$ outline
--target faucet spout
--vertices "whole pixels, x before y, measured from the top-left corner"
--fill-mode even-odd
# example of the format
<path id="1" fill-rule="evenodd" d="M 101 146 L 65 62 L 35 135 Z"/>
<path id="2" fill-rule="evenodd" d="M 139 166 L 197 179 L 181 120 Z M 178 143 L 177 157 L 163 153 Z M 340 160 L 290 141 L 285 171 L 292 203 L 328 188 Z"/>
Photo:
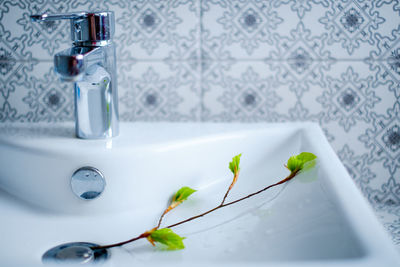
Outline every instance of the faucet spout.
<path id="1" fill-rule="evenodd" d="M 102 12 L 83 12 L 60 14 L 51 14 L 31 15 L 32 21 L 49 21 L 63 19 L 68 19 L 71 23 L 71 38 L 74 42 L 72 47 L 58 53 L 54 56 L 54 63 L 55 71 L 59 76 L 62 81 L 74 82 L 75 106 L 75 114 L 76 136 L 85 139 L 98 139 L 116 137 L 119 133 L 118 103 L 115 46 L 112 41 L 112 37 L 114 33 L 114 13 L 110 11 Z"/>
<path id="2" fill-rule="evenodd" d="M 55 72 L 59 75 L 60 79 L 63 81 L 75 82 L 81 80 L 84 74 L 87 67 L 92 63 L 96 61 L 101 62 L 102 58 L 100 53 L 101 47 L 73 47 L 55 54 L 54 59 Z"/>

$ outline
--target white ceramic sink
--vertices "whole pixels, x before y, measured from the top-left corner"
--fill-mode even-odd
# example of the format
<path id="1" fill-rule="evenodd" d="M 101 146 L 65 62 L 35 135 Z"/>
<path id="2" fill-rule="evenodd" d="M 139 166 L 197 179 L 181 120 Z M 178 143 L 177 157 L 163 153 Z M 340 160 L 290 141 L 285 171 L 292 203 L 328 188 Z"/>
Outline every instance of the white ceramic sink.
<path id="1" fill-rule="evenodd" d="M 81 241 L 105 244 L 131 238 L 155 226 L 172 193 L 184 185 L 198 190 L 191 199 L 169 214 L 164 221 L 166 225 L 202 212 L 219 204 L 232 178 L 227 164 L 235 154 L 242 153 L 240 178 L 228 199 L 234 200 L 280 180 L 289 174 L 283 165 L 290 156 L 305 151 L 315 153 L 319 159 L 316 168 L 300 175 L 286 184 L 173 229 L 177 233 L 185 237 L 185 250 L 167 251 L 152 247 L 144 240 L 119 248 L 110 249 L 111 256 L 102 266 L 339 266 L 394 266 L 400 263 L 398 254 L 366 201 L 356 187 L 326 140 L 318 125 L 310 123 L 264 124 L 222 124 L 122 123 L 120 136 L 111 140 L 80 140 L 75 138 L 73 124 L 24 124 L 0 125 L 0 266 L 42 266 L 41 256 L 49 249 L 63 243 Z M 75 170 L 84 166 L 93 166 L 105 175 L 106 187 L 100 197 L 89 201 L 81 200 L 71 192 L 70 179 Z"/>

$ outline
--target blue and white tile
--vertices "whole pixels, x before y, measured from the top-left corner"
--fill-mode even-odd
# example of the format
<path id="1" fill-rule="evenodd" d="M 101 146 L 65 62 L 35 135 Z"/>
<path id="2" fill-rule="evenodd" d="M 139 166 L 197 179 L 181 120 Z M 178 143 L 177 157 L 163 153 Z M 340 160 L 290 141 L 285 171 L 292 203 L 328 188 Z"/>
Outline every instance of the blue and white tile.
<path id="1" fill-rule="evenodd" d="M 400 205 L 396 205 L 384 204 L 382 205 L 374 205 L 375 212 L 377 216 L 380 220 L 386 229 L 389 235 L 389 239 L 390 237 L 395 245 L 396 243 L 398 251 L 400 252 Z M 399 195 L 399 191 L 397 191 L 396 194 Z"/>
<path id="2" fill-rule="evenodd" d="M 371 182 L 375 180 L 379 180 L 374 170 L 367 162 L 367 153 L 360 154 L 358 150 L 353 150 L 347 143 L 340 147 L 341 146 L 335 147 L 338 156 L 342 162 L 346 169 L 349 174 L 363 194 L 367 197 L 367 189 Z"/>
<path id="3" fill-rule="evenodd" d="M 201 34 L 201 60 L 204 68 L 208 69 L 208 66 L 212 64 L 212 62 L 227 62 L 223 65 L 232 64 L 235 60 L 229 51 L 225 50 L 226 40 L 226 33 L 219 36 L 211 36 L 208 30 L 204 29 Z"/>
<path id="4" fill-rule="evenodd" d="M 274 7 L 286 6 L 290 8 L 290 11 L 300 19 L 303 20 L 308 17 L 313 17 L 315 13 L 316 14 L 321 13 L 320 7 L 327 9 L 329 2 L 328 0 L 311 0 L 307 1 L 289 0 L 275 0 L 274 3 Z M 290 12 L 286 12 L 284 13 L 289 14 L 293 15 Z"/>
<path id="5" fill-rule="evenodd" d="M 397 249 L 399 252 L 400 254 L 400 218 L 399 220 L 397 215 L 397 219 L 387 220 L 381 220 L 385 227 L 389 235 L 389 238 L 391 238 L 393 242 L 393 243 L 397 245 Z"/>
<path id="6" fill-rule="evenodd" d="M 379 173 L 379 176 L 371 183 L 365 186 L 364 195 L 368 199 L 372 206 L 378 210 L 386 209 L 387 210 L 391 210 L 396 209 L 400 212 L 400 199 L 399 195 L 400 191 L 400 185 L 398 179 L 396 179 L 396 176 L 388 174 L 385 172 L 380 172 L 379 168 L 371 167 L 376 173 Z M 396 215 L 399 216 L 398 212 Z"/>
<path id="7" fill-rule="evenodd" d="M 89 0 L 82 0 L 78 1 L 72 0 L 67 0 L 69 1 L 64 1 L 69 3 L 70 9 L 76 11 L 99 11 L 110 10 L 116 12 L 114 13 L 118 13 L 120 12 L 124 9 L 128 8 L 128 3 L 131 1 L 127 0 L 95 0 L 97 1 Z"/>
<path id="8" fill-rule="evenodd" d="M 19 37 L 23 34 L 26 33 L 22 27 L 18 26 L 16 22 L 17 18 L 19 18 L 23 17 L 23 14 L 27 6 L 25 2 L 25 1 L 2 0 L 0 7 L 0 23 L 5 31 L 9 32 L 11 34 L 11 38 L 14 38 Z"/>
<path id="9" fill-rule="evenodd" d="M 336 52 L 336 57 L 341 59 L 350 58 L 356 58 L 361 59 L 366 57 L 371 49 L 375 46 L 376 42 L 374 35 L 379 32 L 385 21 L 385 19 L 375 6 L 373 1 L 351 0 L 352 1 L 342 0 L 338 1 L 329 1 L 329 10 L 318 21 L 323 24 L 328 34 L 327 44 L 331 46 L 331 50 Z"/>
<path id="10" fill-rule="evenodd" d="M 326 33 L 319 36 L 312 36 L 310 32 L 301 21 L 291 32 L 289 37 L 276 34 L 274 36 L 276 47 L 270 52 L 268 57 L 265 62 L 276 74 L 275 76 L 278 83 L 283 84 L 289 84 L 291 90 L 295 93 L 297 98 L 301 98 L 302 94 L 307 91 L 311 85 L 316 84 L 323 87 L 326 84 L 324 74 L 335 61 L 330 53 L 325 46 Z"/>
<path id="11" fill-rule="evenodd" d="M 46 122 L 69 121 L 73 119 L 74 110 L 73 95 L 73 84 L 61 82 L 56 75 L 53 68 L 53 64 L 49 62 L 40 62 L 34 66 L 32 71 L 30 71 L 26 84 L 19 84 L 12 93 L 10 93 L 0 113 L 4 113 L 8 112 L 9 116 L 4 116 L 3 121 L 23 121 L 38 122 L 42 121 Z M 15 110 L 12 112 L 9 110 Z"/>
<path id="12" fill-rule="evenodd" d="M 368 66 L 361 62 L 338 62 L 333 65 L 331 70 L 326 73 L 326 85 L 324 89 L 316 88 L 308 93 L 306 98 L 315 98 L 319 105 L 317 106 L 324 114 L 321 118 L 321 123 L 335 121 L 344 132 L 349 132 L 355 129 L 360 130 L 360 122 L 368 123 L 371 121 L 370 114 L 378 104 L 382 102 L 382 99 L 377 91 L 385 88 L 378 88 L 373 85 L 373 77 L 368 70 Z"/>
<path id="13" fill-rule="evenodd" d="M 391 34 L 387 36 L 383 36 L 379 34 L 376 34 L 377 42 L 377 47 L 371 52 L 369 57 L 365 61 L 369 66 L 371 71 L 375 72 L 375 77 L 374 84 L 379 85 L 388 85 L 390 90 L 393 92 L 396 98 L 400 98 L 400 23 L 397 28 L 391 32 Z"/>
<path id="14" fill-rule="evenodd" d="M 283 17 L 283 22 L 279 25 L 276 32 L 281 36 L 290 37 L 292 32 L 295 30 L 300 22 L 304 25 L 304 28 L 311 32 L 311 36 L 322 36 L 326 31 L 323 26 L 318 20 L 321 16 L 321 15 L 326 13 L 328 9 L 328 2 L 325 0 L 310 0 L 306 1 L 288 0 L 274 0 L 273 2 L 274 10 Z"/>
<path id="15" fill-rule="evenodd" d="M 224 40 L 221 51 L 235 57 L 235 59 L 259 59 L 265 57 L 274 45 L 274 41 L 272 36 L 277 30 L 279 25 L 283 23 L 283 19 L 279 15 L 272 5 L 272 1 L 253 1 L 247 0 L 245 1 L 203 1 L 202 6 L 202 30 L 208 33 L 205 37 L 209 39 L 219 38 Z"/>
<path id="16" fill-rule="evenodd" d="M 364 133 L 359 136 L 359 140 L 370 150 L 368 161 L 369 163 L 378 162 L 382 162 L 384 167 L 388 169 L 391 174 L 394 174 L 400 167 L 400 102 L 396 101 L 391 107 L 389 107 L 385 113 L 381 113 L 371 112 L 371 118 L 372 122 L 369 128 Z"/>
<path id="17" fill-rule="evenodd" d="M 9 94 L 15 91 L 17 86 L 22 86 L 20 85 L 28 86 L 29 82 L 28 76 L 32 70 L 34 65 L 38 62 L 32 58 L 32 53 L 25 51 L 27 50 L 24 44 L 26 40 L 26 35 L 19 38 L 11 37 L 10 32 L 4 30 L 3 26 L 0 25 L 0 75 L 0 92 L 4 98 L 8 98 Z"/>
<path id="18" fill-rule="evenodd" d="M 71 11 L 70 7 L 68 2 L 60 1 L 27 1 L 23 1 L 25 6 L 22 12 L 13 13 L 11 18 L 4 18 L 9 28 L 13 33 L 26 38 L 24 44 L 31 53 L 35 59 L 42 60 L 47 60 L 51 59 L 55 53 L 71 46 L 70 33 L 70 24 L 66 21 L 56 21 L 36 22 L 32 22 L 29 16 L 33 14 L 50 13 L 63 13 Z"/>
<path id="19" fill-rule="evenodd" d="M 393 30 L 397 29 L 399 25 L 400 13 L 400 2 L 397 0 L 377 0 L 379 1 L 374 1 L 375 10 L 383 17 L 385 18 L 385 22 L 380 26 L 379 31 L 378 33 L 383 36 L 390 36 Z"/>
<path id="20" fill-rule="evenodd" d="M 151 0 L 149 1 L 127 1 L 127 7 L 116 16 L 116 24 L 117 28 L 116 39 L 119 43 L 120 55 L 120 59 L 123 60 L 127 57 L 142 60 L 163 60 L 166 58 L 176 56 L 175 52 L 187 55 L 179 60 L 184 60 L 191 56 L 191 51 L 199 55 L 200 18 L 199 9 L 197 8 L 198 2 L 194 0 L 190 1 L 161 1 Z M 184 43 L 182 39 L 186 39 Z"/>
<path id="21" fill-rule="evenodd" d="M 301 100 L 308 108 L 315 110 L 310 113 L 320 112 L 318 120 L 322 127 L 338 136 L 333 144 L 338 148 L 344 146 L 346 143 L 351 144 L 351 148 L 359 152 L 366 152 L 370 150 L 359 140 L 359 135 L 365 132 L 371 125 L 373 121 L 373 113 L 379 113 L 386 112 L 387 107 L 393 105 L 395 101 L 387 87 L 374 85 L 375 74 L 368 70 L 368 65 L 362 62 L 343 62 L 339 61 L 332 65 L 330 70 L 325 73 L 325 86 L 321 87 L 317 85 L 310 86 L 310 90 L 304 93 Z"/>
<path id="22" fill-rule="evenodd" d="M 214 71 L 204 71 L 202 79 L 203 97 L 203 104 L 202 121 L 240 121 L 244 122 L 261 121 L 277 121 L 276 112 L 277 107 L 282 104 L 284 96 L 279 95 L 271 73 L 262 61 L 237 62 L 224 68 L 219 67 Z"/>
<path id="23" fill-rule="evenodd" d="M 167 64 L 163 62 L 143 62 L 141 61 L 133 64 L 130 62 L 122 62 L 120 77 L 119 89 L 120 115 L 121 119 L 127 121 L 197 121 L 200 117 L 200 90 L 199 79 L 191 74 L 186 67 L 173 69 Z"/>

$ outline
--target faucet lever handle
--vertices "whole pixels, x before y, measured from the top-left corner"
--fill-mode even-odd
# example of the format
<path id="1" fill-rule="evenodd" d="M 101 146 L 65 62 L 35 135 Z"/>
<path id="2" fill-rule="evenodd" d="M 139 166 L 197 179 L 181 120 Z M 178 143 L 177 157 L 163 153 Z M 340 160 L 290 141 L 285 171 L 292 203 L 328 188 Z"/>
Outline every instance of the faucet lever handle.
<path id="1" fill-rule="evenodd" d="M 35 15 L 31 15 L 30 17 L 32 21 L 49 21 L 69 19 L 71 22 L 71 38 L 75 45 L 84 46 L 103 46 L 109 44 L 114 34 L 115 26 L 114 13 L 111 11 L 87 12 L 84 11 L 80 12 L 76 12 L 60 14 L 49 14 L 47 13 Z"/>
<path id="2" fill-rule="evenodd" d="M 34 15 L 29 16 L 32 20 L 33 21 L 50 21 L 68 19 L 74 19 L 83 18 L 87 16 L 88 14 L 88 12 L 72 12 L 74 13 L 55 14 L 50 14 L 46 13 Z"/>

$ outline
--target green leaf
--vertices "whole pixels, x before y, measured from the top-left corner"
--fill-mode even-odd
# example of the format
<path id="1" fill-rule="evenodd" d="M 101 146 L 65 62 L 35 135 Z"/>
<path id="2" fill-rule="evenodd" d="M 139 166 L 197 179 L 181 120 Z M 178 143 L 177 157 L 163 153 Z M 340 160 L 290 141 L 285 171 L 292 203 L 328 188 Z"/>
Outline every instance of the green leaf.
<path id="1" fill-rule="evenodd" d="M 298 171 L 311 168 L 315 165 L 315 159 L 317 158 L 313 153 L 307 152 L 303 152 L 298 155 L 290 157 L 287 163 L 287 167 L 291 172 Z"/>
<path id="2" fill-rule="evenodd" d="M 313 153 L 307 152 L 303 152 L 298 155 L 297 154 L 297 159 L 298 159 L 304 162 L 304 163 L 307 162 L 311 161 L 317 158 Z"/>
<path id="3" fill-rule="evenodd" d="M 306 171 L 313 168 L 316 164 L 316 160 L 312 160 L 305 162 L 303 165 L 302 169 L 300 170 L 305 171 Z"/>
<path id="4" fill-rule="evenodd" d="M 156 230 L 152 232 L 151 233 L 147 238 L 151 243 L 156 242 L 160 243 L 167 246 L 167 249 L 174 250 L 185 249 L 183 241 L 184 237 L 182 237 L 173 232 L 171 229 L 167 228 L 163 228 L 163 229 Z"/>
<path id="5" fill-rule="evenodd" d="M 231 162 L 229 164 L 229 168 L 233 174 L 237 174 L 235 173 L 241 169 L 239 167 L 241 154 L 239 154 L 233 157 Z"/>
<path id="6" fill-rule="evenodd" d="M 287 164 L 287 168 L 292 172 L 297 169 L 299 165 L 300 167 L 301 162 L 298 160 L 297 160 L 296 156 L 291 156 L 288 161 Z"/>
<path id="7" fill-rule="evenodd" d="M 189 196 L 195 192 L 197 191 L 189 187 L 184 186 L 186 187 L 183 187 L 176 192 L 172 199 L 172 202 L 178 202 L 180 203 L 186 200 Z"/>

